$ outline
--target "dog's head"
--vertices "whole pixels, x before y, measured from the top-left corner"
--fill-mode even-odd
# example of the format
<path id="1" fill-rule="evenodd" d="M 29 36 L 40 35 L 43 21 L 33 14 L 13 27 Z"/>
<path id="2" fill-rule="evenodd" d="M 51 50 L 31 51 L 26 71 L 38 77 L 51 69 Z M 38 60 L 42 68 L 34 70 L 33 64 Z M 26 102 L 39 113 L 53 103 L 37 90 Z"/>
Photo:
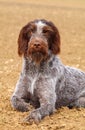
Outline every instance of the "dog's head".
<path id="1" fill-rule="evenodd" d="M 49 55 L 53 54 L 55 55 L 59 53 L 60 51 L 60 36 L 58 30 L 52 22 L 44 20 L 45 19 L 40 19 L 42 20 L 35 20 L 30 22 L 21 29 L 18 40 L 18 53 L 20 56 L 23 55 L 25 56 L 23 57 L 27 57 L 31 58 L 34 62 L 39 63 L 44 60 L 46 60 L 49 56 Z"/>

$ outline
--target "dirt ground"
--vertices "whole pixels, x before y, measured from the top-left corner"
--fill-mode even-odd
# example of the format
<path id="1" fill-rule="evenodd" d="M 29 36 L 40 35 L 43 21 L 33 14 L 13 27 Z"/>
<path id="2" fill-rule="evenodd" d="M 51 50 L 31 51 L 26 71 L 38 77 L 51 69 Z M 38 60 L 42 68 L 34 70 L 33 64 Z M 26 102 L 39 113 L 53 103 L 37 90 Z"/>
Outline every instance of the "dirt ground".
<path id="1" fill-rule="evenodd" d="M 66 107 L 62 108 L 58 110 L 52 115 L 49 117 L 44 118 L 38 125 L 35 124 L 31 125 L 22 123 L 23 118 L 29 114 L 29 112 L 22 113 L 20 112 L 15 111 L 11 106 L 10 102 L 10 98 L 14 90 L 22 65 L 22 58 L 20 58 L 17 54 L 17 40 L 19 32 L 22 26 L 26 24 L 28 21 L 39 18 L 45 18 L 45 19 L 53 21 L 55 23 L 59 30 L 61 35 L 61 52 L 60 56 L 64 64 L 76 67 L 85 71 L 85 1 L 83 0 L 51 0 L 7 0 L 0 0 L 0 130 L 54 130 L 85 130 L 85 109 L 83 108 L 78 109 L 74 108 L 75 109 L 69 109 Z"/>

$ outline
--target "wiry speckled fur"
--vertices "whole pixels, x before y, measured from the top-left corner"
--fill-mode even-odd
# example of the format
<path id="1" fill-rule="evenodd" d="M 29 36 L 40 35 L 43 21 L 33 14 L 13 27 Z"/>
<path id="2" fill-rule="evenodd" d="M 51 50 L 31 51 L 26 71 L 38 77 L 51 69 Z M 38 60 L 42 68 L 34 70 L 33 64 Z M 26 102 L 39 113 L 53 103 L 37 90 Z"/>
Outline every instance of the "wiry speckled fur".
<path id="1" fill-rule="evenodd" d="M 50 60 L 48 62 L 44 63 L 43 63 L 39 66 L 37 66 L 29 60 L 28 59 L 24 59 L 24 63 L 22 72 L 19 80 L 16 86 L 16 88 L 13 94 L 11 99 L 12 105 L 14 108 L 20 111 L 28 111 L 29 109 L 27 101 L 31 103 L 33 105 L 40 108 L 35 109 L 31 114 L 29 117 L 29 118 L 33 118 L 36 121 L 38 121 L 47 115 L 49 115 L 54 112 L 55 108 L 58 108 L 62 106 L 66 106 L 73 107 L 71 106 L 80 107 L 85 107 L 85 73 L 77 69 L 66 66 L 63 65 L 57 56 L 52 56 Z M 33 84 L 33 88 L 31 88 L 32 84 Z M 34 84 L 32 83 L 34 82 Z M 28 120 L 28 118 L 26 119 Z"/>
<path id="2" fill-rule="evenodd" d="M 23 112 L 29 110 L 29 103 L 35 107 L 36 109 L 33 111 L 31 113 L 26 119 L 26 121 L 30 121 L 32 119 L 36 122 L 40 121 L 42 118 L 48 115 L 49 115 L 55 111 L 55 109 L 59 108 L 63 106 L 74 107 L 85 107 L 85 73 L 78 69 L 66 66 L 63 65 L 60 60 L 55 54 L 54 52 L 54 55 L 50 49 L 49 52 L 50 57 L 49 59 L 45 61 L 46 60 L 41 61 L 40 64 L 37 65 L 34 61 L 29 58 L 29 56 L 24 56 L 23 66 L 21 74 L 19 79 L 16 85 L 16 87 L 11 99 L 12 106 L 16 109 Z M 28 43 L 22 43 L 23 41 L 23 35 L 20 35 L 20 41 L 22 44 L 19 49 L 23 49 L 19 52 L 20 56 L 25 49 L 24 45 Z M 42 29 L 43 28 L 39 28 L 37 34 L 36 32 L 32 35 L 36 37 L 34 38 L 41 36 L 44 38 L 46 38 L 42 36 Z M 39 22 L 39 26 L 41 25 L 45 26 Z M 52 48 L 54 50 L 52 51 L 57 51 L 57 48 L 56 50 Z M 28 27 L 26 26 L 24 29 L 25 29 Z M 39 33 L 39 29 L 41 29 L 40 31 Z M 59 35 L 58 37 L 55 37 L 58 39 Z M 51 26 L 51 25 L 52 24 L 48 25 Z M 21 34 L 23 31 L 22 29 L 22 31 Z"/>

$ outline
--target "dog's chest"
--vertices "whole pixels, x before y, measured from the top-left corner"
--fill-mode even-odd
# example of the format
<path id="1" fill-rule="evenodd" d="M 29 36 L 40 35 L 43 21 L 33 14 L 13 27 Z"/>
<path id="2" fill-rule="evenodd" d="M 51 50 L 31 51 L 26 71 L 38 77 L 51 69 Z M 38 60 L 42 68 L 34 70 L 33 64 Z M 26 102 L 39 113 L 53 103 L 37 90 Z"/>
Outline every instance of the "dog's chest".
<path id="1" fill-rule="evenodd" d="M 36 83 L 38 79 L 38 75 L 36 74 L 35 76 L 31 77 L 30 78 L 30 84 L 28 88 L 29 93 L 32 95 L 34 95 L 34 91 L 36 88 Z"/>

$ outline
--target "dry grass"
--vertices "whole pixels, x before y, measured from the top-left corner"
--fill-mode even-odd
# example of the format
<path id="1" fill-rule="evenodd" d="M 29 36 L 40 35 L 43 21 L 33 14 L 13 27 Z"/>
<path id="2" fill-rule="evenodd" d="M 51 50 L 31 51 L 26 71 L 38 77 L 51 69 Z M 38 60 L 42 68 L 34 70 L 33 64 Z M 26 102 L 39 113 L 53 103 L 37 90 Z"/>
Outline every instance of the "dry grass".
<path id="1" fill-rule="evenodd" d="M 61 57 L 64 64 L 70 65 L 85 70 L 85 17 L 85 1 L 83 0 L 79 0 L 75 1 L 71 0 L 42 0 L 36 0 L 38 1 L 32 0 L 8 0 L 10 1 L 4 0 L 0 1 L 0 93 L 0 130 L 24 130 L 22 129 L 29 130 L 85 130 L 85 109 L 80 109 L 76 110 L 76 109 L 69 110 L 68 108 L 64 108 L 60 109 L 53 115 L 49 117 L 47 117 L 43 120 L 41 122 L 38 126 L 34 124 L 30 126 L 26 124 L 22 124 L 21 121 L 28 113 L 23 113 L 15 111 L 11 108 L 10 101 L 10 97 L 12 94 L 17 80 L 20 72 L 21 68 L 22 59 L 19 58 L 17 54 L 17 40 L 19 32 L 22 26 L 26 24 L 29 21 L 38 18 L 44 18 L 53 21 L 59 29 L 60 30 L 61 38 L 61 53 L 60 57 Z"/>

